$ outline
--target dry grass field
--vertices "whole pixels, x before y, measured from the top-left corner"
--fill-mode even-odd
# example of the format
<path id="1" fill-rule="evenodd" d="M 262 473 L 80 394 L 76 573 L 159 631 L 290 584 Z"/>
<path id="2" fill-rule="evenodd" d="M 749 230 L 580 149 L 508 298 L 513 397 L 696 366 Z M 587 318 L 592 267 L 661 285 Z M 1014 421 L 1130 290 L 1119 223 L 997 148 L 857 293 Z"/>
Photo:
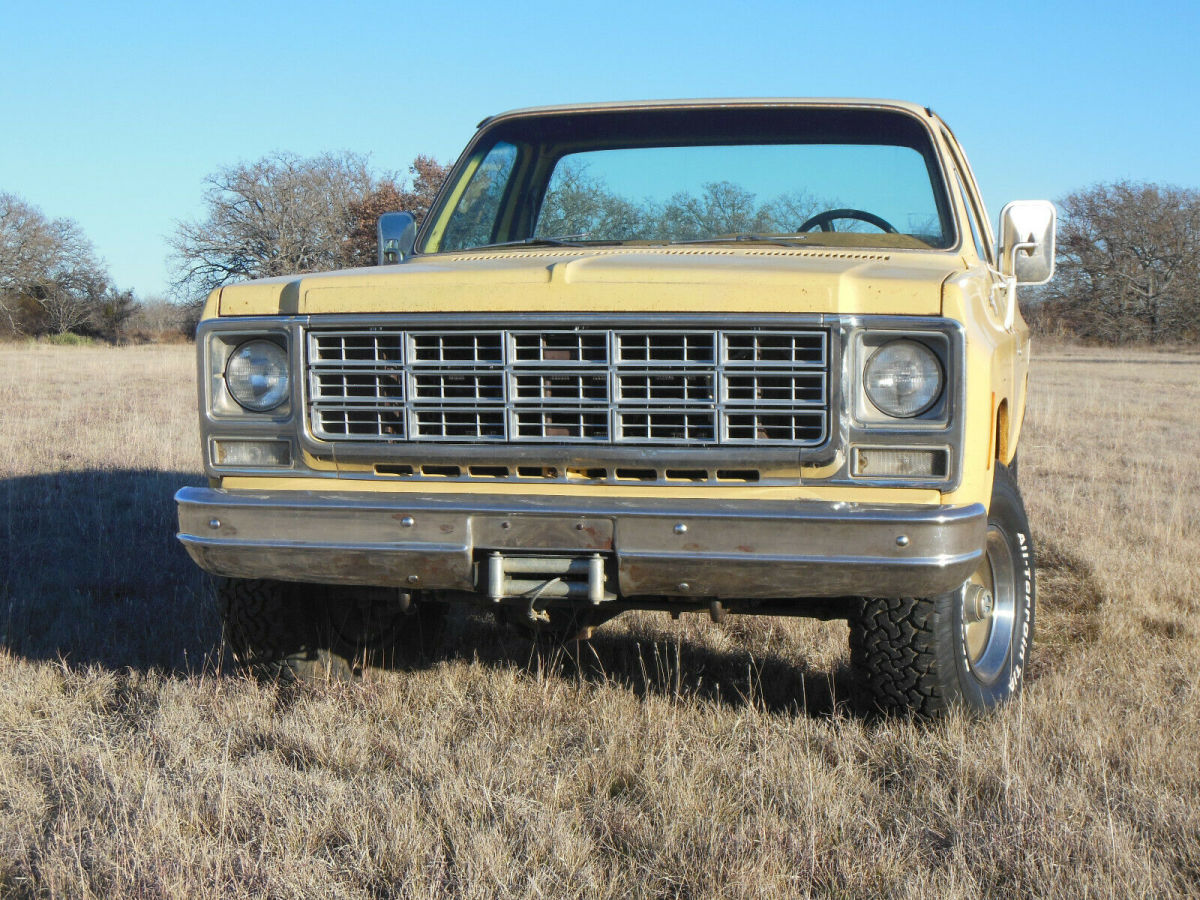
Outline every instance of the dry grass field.
<path id="1" fill-rule="evenodd" d="M 0 897 L 530 897 L 1180 897 L 1200 895 L 1200 471 L 1197 461 L 1200 356 L 1052 348 L 1036 358 L 1020 476 L 1039 546 L 1039 621 L 1031 676 L 1022 700 L 986 721 L 864 722 L 846 711 L 845 625 L 735 617 L 721 627 L 695 616 L 644 615 L 616 620 L 599 633 L 585 665 L 574 669 L 531 657 L 526 644 L 475 615 L 456 614 L 438 658 L 417 671 L 377 673 L 361 684 L 298 692 L 258 686 L 223 667 L 210 586 L 174 541 L 172 492 L 198 473 L 191 347 L 48 347 L 0 344 Z"/>

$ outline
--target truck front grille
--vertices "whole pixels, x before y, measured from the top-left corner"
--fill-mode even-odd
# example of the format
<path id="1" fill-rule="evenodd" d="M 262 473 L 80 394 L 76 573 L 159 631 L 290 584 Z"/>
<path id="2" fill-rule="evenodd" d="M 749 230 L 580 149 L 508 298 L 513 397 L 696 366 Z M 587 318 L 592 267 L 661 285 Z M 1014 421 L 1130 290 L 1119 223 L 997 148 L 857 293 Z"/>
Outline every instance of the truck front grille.
<path id="1" fill-rule="evenodd" d="M 327 441 L 474 442 L 815 446 L 825 442 L 828 432 L 829 335 L 823 330 L 720 330 L 608 329 L 583 327 L 571 330 L 480 330 L 312 329 L 307 336 L 308 414 L 313 435 Z"/>

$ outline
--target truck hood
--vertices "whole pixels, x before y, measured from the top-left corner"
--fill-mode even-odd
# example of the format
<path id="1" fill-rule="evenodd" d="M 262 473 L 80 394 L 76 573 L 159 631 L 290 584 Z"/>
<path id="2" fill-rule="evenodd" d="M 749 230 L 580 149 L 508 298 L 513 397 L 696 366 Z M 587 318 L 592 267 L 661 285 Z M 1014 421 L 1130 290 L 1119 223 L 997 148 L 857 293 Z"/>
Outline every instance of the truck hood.
<path id="1" fill-rule="evenodd" d="M 933 252 L 828 249 L 822 248 L 676 246 L 647 248 L 605 248 L 499 249 L 422 257 L 401 265 L 258 280 L 222 287 L 218 307 L 221 316 L 294 314 L 508 312 L 622 312 L 669 313 L 706 312 L 940 315 L 943 280 L 965 268 L 960 256 Z"/>

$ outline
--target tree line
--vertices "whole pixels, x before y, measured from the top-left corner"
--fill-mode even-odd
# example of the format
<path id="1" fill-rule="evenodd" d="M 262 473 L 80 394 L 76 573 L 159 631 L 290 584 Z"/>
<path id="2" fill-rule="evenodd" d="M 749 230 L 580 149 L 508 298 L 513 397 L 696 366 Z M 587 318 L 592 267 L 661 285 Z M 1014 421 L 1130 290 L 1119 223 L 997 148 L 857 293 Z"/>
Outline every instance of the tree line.
<path id="1" fill-rule="evenodd" d="M 136 300 L 131 291 L 118 289 L 77 222 L 49 218 L 23 198 L 0 191 L 0 331 L 27 335 L 76 333 L 120 340 L 137 328 L 191 331 L 202 299 L 215 287 L 244 279 L 372 265 L 375 260 L 375 223 L 380 213 L 403 209 L 423 218 L 450 168 L 427 155 L 416 156 L 405 174 L 373 172 L 366 157 L 348 151 L 304 157 L 282 152 L 216 170 L 206 179 L 201 217 L 180 223 L 169 239 L 176 302 Z M 1200 342 L 1200 191 L 1167 185 L 1123 181 L 1087 187 L 1060 198 L 1057 273 L 1050 285 L 1022 293 L 1022 310 L 1037 331 L 1104 343 Z M 707 184 L 698 196 L 675 196 L 657 216 L 670 216 L 684 238 L 693 224 L 697 233 L 771 231 L 779 221 L 798 222 L 826 205 L 806 195 L 783 197 L 762 206 L 735 184 Z M 579 171 L 568 171 L 558 180 L 538 232 L 549 234 L 627 232 L 630 220 L 646 215 Z"/>
<path id="2" fill-rule="evenodd" d="M 73 219 L 51 219 L 28 200 L 0 191 L 0 336 L 82 335 L 120 342 L 144 336 L 189 335 L 194 331 L 200 304 L 211 289 L 237 280 L 375 264 L 376 220 L 382 212 L 405 209 L 420 217 L 427 211 L 449 168 L 422 154 L 409 165 L 408 178 L 392 172 L 373 173 L 365 156 L 348 152 L 324 154 L 309 159 L 281 151 L 252 162 L 223 167 L 206 178 L 201 218 L 180 223 L 168 240 L 174 274 L 174 303 L 161 298 L 138 300 L 131 290 L 117 289 L 91 241 Z"/>
<path id="3" fill-rule="evenodd" d="M 279 152 L 253 162 L 223 168 L 208 177 L 203 198 L 206 214 L 199 220 L 181 223 L 169 242 L 177 278 L 174 287 L 182 297 L 197 302 L 218 286 L 237 280 L 373 265 L 376 260 L 376 220 L 383 212 L 404 210 L 422 218 L 449 170 L 431 157 L 419 154 L 409 167 L 411 182 L 393 173 L 374 174 L 363 155 L 343 151 L 306 158 Z"/>
<path id="4" fill-rule="evenodd" d="M 65 334 L 93 330 L 106 334 L 115 334 L 132 314 L 134 303 L 131 292 L 119 290 L 111 284 L 106 268 L 97 256 L 93 245 L 76 222 L 69 219 L 49 219 L 36 207 L 14 194 L 0 191 L 0 328 L 16 334 L 31 333 Z"/>
<path id="5" fill-rule="evenodd" d="M 1032 293 L 1024 306 L 1025 316 L 1037 330 L 1107 344 L 1182 342 L 1200 343 L 1200 190 L 1150 183 L 1123 181 L 1091 186 L 1060 199 L 1056 274 L 1048 285 Z"/>

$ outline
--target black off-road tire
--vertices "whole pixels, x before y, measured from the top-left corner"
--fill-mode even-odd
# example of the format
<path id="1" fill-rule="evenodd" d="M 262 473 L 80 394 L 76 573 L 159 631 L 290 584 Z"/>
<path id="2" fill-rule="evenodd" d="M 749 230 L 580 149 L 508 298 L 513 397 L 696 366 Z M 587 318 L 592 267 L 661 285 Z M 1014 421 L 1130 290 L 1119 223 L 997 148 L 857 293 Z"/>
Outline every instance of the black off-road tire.
<path id="1" fill-rule="evenodd" d="M 318 589 L 311 585 L 268 580 L 227 578 L 219 580 L 217 593 L 225 640 L 239 669 L 265 681 L 285 684 L 349 679 L 353 677 L 352 668 L 344 658 L 330 652 L 328 623 L 321 619 L 322 606 L 315 595 Z"/>
<path id="2" fill-rule="evenodd" d="M 218 584 L 218 598 L 226 642 L 238 667 L 262 680 L 287 684 L 353 680 L 369 666 L 395 666 L 409 663 L 434 646 L 441 638 L 444 609 L 440 604 L 411 603 L 406 610 L 397 603 L 398 592 L 389 589 L 336 587 L 256 579 L 222 579 Z"/>
<path id="3" fill-rule="evenodd" d="M 969 586 L 934 597 L 868 598 L 850 622 L 851 662 L 857 684 L 857 702 L 861 712 L 935 717 L 957 706 L 976 713 L 986 712 L 1014 697 L 1021 689 L 1033 635 L 1035 605 L 1034 554 L 1027 518 L 1016 482 L 1004 465 L 997 465 L 988 517 L 989 560 L 1001 570 L 995 573 L 998 580 L 1011 578 L 1010 598 L 998 602 L 1012 623 L 988 638 L 986 650 L 975 665 L 968 650 L 967 629 L 964 613 L 964 592 Z"/>

